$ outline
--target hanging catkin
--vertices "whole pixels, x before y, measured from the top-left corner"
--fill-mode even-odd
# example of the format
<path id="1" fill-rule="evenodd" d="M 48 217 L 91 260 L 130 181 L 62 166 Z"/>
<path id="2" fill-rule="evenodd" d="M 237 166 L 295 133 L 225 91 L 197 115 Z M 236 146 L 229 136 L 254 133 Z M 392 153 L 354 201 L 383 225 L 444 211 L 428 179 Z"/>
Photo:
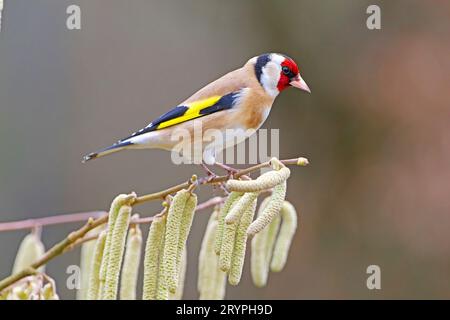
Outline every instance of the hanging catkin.
<path id="1" fill-rule="evenodd" d="M 220 300 L 224 298 L 226 286 L 226 274 L 219 269 L 218 262 L 218 257 L 215 252 L 215 240 L 218 224 L 217 218 L 220 213 L 220 208 L 216 207 L 215 211 L 210 218 L 203 238 L 199 257 L 198 274 L 198 279 L 197 286 L 200 300 Z"/>
<path id="2" fill-rule="evenodd" d="M 143 297 L 143 300 L 155 300 L 156 298 L 158 285 L 159 265 L 162 258 L 162 247 L 165 233 L 166 215 L 161 217 L 155 217 L 150 227 L 145 248 L 144 265 Z"/>
<path id="3" fill-rule="evenodd" d="M 297 214 L 295 209 L 293 205 L 287 201 L 284 201 L 281 212 L 282 222 L 279 234 L 276 242 L 272 260 L 270 267 L 271 271 L 278 272 L 282 270 L 286 264 L 287 258 L 291 243 L 297 227 Z"/>
<path id="4" fill-rule="evenodd" d="M 178 244 L 177 253 L 177 261 L 176 261 L 178 270 L 182 259 L 182 255 L 185 250 L 187 240 L 192 224 L 197 204 L 197 196 L 194 194 L 190 194 L 189 198 L 187 199 L 182 218 L 180 224 Z"/>
<path id="5" fill-rule="evenodd" d="M 39 237 L 34 233 L 30 233 L 24 237 L 20 245 L 17 253 L 12 271 L 12 275 L 13 274 L 17 273 L 28 267 L 29 267 L 41 257 L 42 257 L 45 252 L 44 246 Z M 39 268 L 39 272 L 44 272 L 44 266 Z"/>
<path id="6" fill-rule="evenodd" d="M 113 234 L 111 239 L 108 265 L 104 290 L 102 297 L 103 300 L 115 300 L 117 297 L 118 286 L 121 266 L 123 257 L 130 218 L 132 208 L 128 205 L 122 205 L 114 224 Z"/>
<path id="7" fill-rule="evenodd" d="M 77 290 L 77 300 L 87 300 L 88 296 L 89 285 L 90 277 L 92 270 L 92 262 L 97 241 L 96 240 L 92 240 L 83 243 L 81 247 L 80 262 L 80 270 L 81 270 L 80 274 L 81 278 L 80 289 Z M 103 226 L 92 229 L 84 237 L 89 237 L 98 234 L 101 230 Z"/>
<path id="8" fill-rule="evenodd" d="M 286 181 L 284 181 L 275 187 L 269 201 L 268 205 L 264 209 L 262 213 L 256 220 L 252 222 L 247 231 L 248 235 L 252 236 L 259 232 L 269 224 L 272 220 L 280 211 L 284 201 L 286 193 Z"/>
<path id="9" fill-rule="evenodd" d="M 134 201 L 136 197 L 135 192 L 130 194 L 120 194 L 112 201 L 108 217 L 108 232 L 106 237 L 104 251 L 104 255 L 102 259 L 102 263 L 100 268 L 99 283 L 99 297 L 103 297 L 103 291 L 105 286 L 106 278 L 108 267 L 111 243 L 113 235 L 115 222 L 119 213 L 121 207 L 126 204 L 130 204 Z"/>
<path id="10" fill-rule="evenodd" d="M 158 275 L 157 280 L 158 280 L 157 284 L 156 299 L 159 300 L 168 300 L 169 296 L 169 292 L 168 287 L 166 281 L 166 277 L 164 271 L 164 263 L 161 256 L 158 267 Z M 160 245 L 161 245 L 160 249 L 161 255 L 163 254 L 165 245 L 165 237 L 163 237 Z"/>
<path id="11" fill-rule="evenodd" d="M 231 266 L 231 262 L 234 246 L 237 227 L 237 222 L 232 224 L 225 224 L 224 227 L 222 239 L 222 245 L 220 250 L 219 261 L 219 268 L 224 272 L 228 272 Z"/>
<path id="12" fill-rule="evenodd" d="M 245 212 L 246 214 L 248 208 L 253 206 L 253 205 L 256 200 L 258 193 L 252 194 L 244 194 L 240 199 L 236 199 L 231 206 L 227 216 L 225 218 L 225 222 L 222 239 L 222 244 L 220 252 L 219 261 L 219 269 L 225 272 L 229 272 L 231 267 L 233 254 L 235 246 L 236 237 L 238 229 L 240 222 L 236 217 L 241 218 L 237 212 Z M 231 219 L 232 223 L 228 223 L 227 219 L 230 214 L 234 215 L 233 219 Z M 247 223 L 250 224 L 251 220 Z M 253 219 L 253 213 L 252 216 Z"/>
<path id="13" fill-rule="evenodd" d="M 278 214 L 273 220 L 268 227 L 254 235 L 251 242 L 251 272 L 253 283 L 258 287 L 262 287 L 266 285 L 269 271 L 269 266 L 276 237 L 280 223 L 280 217 Z M 261 203 L 258 212 L 259 217 L 270 201 L 270 197 L 266 197 Z"/>
<path id="14" fill-rule="evenodd" d="M 141 257 L 142 239 L 142 233 L 139 226 L 137 224 L 130 228 L 127 241 L 125 255 L 122 270 L 121 276 L 120 291 L 120 300 L 136 300 L 136 290 L 138 277 L 139 267 Z M 133 215 L 133 218 L 138 218 L 138 215 Z"/>
<path id="15" fill-rule="evenodd" d="M 176 293 L 169 293 L 169 300 L 181 300 L 183 295 L 185 278 L 186 274 L 187 264 L 187 253 L 186 246 L 182 251 L 181 257 L 180 260 L 178 267 L 178 283 L 176 291 Z"/>
<path id="16" fill-rule="evenodd" d="M 228 196 L 224 204 L 223 205 L 218 217 L 218 225 L 216 234 L 215 239 L 215 252 L 218 256 L 219 255 L 221 250 L 222 244 L 222 240 L 224 231 L 225 219 L 229 211 L 236 201 L 237 201 L 241 198 L 243 194 L 239 192 L 231 192 Z"/>
<path id="17" fill-rule="evenodd" d="M 240 281 L 242 273 L 245 257 L 247 238 L 247 230 L 253 219 L 256 207 L 256 197 L 254 197 L 251 203 L 246 207 L 245 211 L 240 220 L 237 228 L 233 251 L 231 267 L 228 276 L 228 280 L 231 285 L 237 285 Z"/>
<path id="18" fill-rule="evenodd" d="M 92 240 L 84 243 L 81 248 L 80 269 L 80 274 L 81 280 L 80 285 L 80 289 L 77 290 L 77 300 L 86 300 L 87 298 L 88 286 L 91 269 L 91 264 L 95 246 L 96 241 Z"/>
<path id="19" fill-rule="evenodd" d="M 171 293 L 175 293 L 178 281 L 178 270 L 177 266 L 179 242 L 180 238 L 180 230 L 181 224 L 185 210 L 186 204 L 191 195 L 190 191 L 182 190 L 177 192 L 173 199 L 168 212 L 163 255 L 163 273 L 165 285 Z"/>
<path id="20" fill-rule="evenodd" d="M 255 201 L 258 196 L 259 192 L 247 192 L 249 193 L 245 193 L 229 211 L 225 219 L 226 224 L 229 224 L 238 222 L 243 214 L 251 204 Z"/>
<path id="21" fill-rule="evenodd" d="M 91 271 L 89 276 L 89 280 L 87 296 L 87 300 L 95 300 L 100 299 L 99 292 L 99 287 L 100 283 L 99 281 L 100 271 L 100 267 L 102 262 L 102 258 L 104 254 L 105 240 L 106 240 L 107 230 L 103 230 L 100 234 L 95 244 L 94 253 L 91 262 Z"/>
<path id="22" fill-rule="evenodd" d="M 209 247 L 214 246 L 215 238 L 215 234 L 217 230 L 218 218 L 220 214 L 221 207 L 220 205 L 216 205 L 212 214 L 210 215 L 203 238 L 199 255 L 197 285 L 197 289 L 200 293 L 201 291 L 203 280 L 207 271 L 210 270 L 206 266 L 205 262 L 207 258 L 207 254 L 209 253 Z"/>

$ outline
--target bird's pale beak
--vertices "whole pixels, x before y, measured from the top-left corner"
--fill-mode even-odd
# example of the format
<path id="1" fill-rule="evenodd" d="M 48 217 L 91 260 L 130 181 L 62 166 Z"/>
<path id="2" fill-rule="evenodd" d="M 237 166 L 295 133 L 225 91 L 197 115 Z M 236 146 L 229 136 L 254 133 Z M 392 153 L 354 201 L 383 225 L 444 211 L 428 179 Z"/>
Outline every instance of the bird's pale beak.
<path id="1" fill-rule="evenodd" d="M 311 91 L 305 81 L 298 75 L 295 79 L 290 82 L 290 85 L 294 87 L 298 88 L 309 93 L 311 93 Z"/>

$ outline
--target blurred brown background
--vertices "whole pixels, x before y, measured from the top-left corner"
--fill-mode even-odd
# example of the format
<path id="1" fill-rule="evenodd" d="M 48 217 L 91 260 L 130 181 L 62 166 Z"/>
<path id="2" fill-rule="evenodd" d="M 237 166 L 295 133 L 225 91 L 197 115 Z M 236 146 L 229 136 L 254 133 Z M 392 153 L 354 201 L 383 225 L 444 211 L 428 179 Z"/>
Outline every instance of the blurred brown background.
<path id="1" fill-rule="evenodd" d="M 310 167 L 295 169 L 289 181 L 288 196 L 300 211 L 300 225 L 285 270 L 279 274 L 271 274 L 267 288 L 257 290 L 251 283 L 247 259 L 242 284 L 227 290 L 227 298 L 281 299 L 339 298 L 450 298 L 450 168 L 450 41 L 450 1 L 299 1 L 233 1 L 5 0 L 0 46 L 0 222 L 65 213 L 107 208 L 115 194 L 131 191 L 143 194 L 173 185 L 199 170 L 192 166 L 173 166 L 169 154 L 159 151 L 138 151 L 122 153 L 83 165 L 80 160 L 85 153 L 107 145 L 143 126 L 208 82 L 246 62 L 250 57 L 266 52 L 283 52 L 296 59 L 312 91 L 311 96 L 291 89 L 280 95 L 264 128 L 281 128 L 280 157 L 308 156 Z M 196 299 L 197 257 L 208 214 L 202 213 L 196 217 L 189 243 L 188 271 L 185 298 Z M 0 234 L 0 277 L 8 276 L 18 246 L 25 232 L 5 232 Z M 60 295 L 68 300 L 76 295 L 65 287 L 66 266 L 79 263 L 79 250 L 53 260 L 46 271 L 57 280 Z M 78 225 L 72 224 L 43 228 L 43 240 L 48 248 Z M 81 5 L 83 29 L 74 32 L 66 29 L 66 7 L 71 4 Z M 366 267 L 372 264 L 380 265 L 382 274 L 382 290 L 369 291 L 366 286 Z M 370 3 L 381 6 L 382 30 L 371 31 L 366 28 L 366 8 Z M 150 215 L 158 211 L 158 203 L 152 203 L 135 209 L 143 215 Z M 202 201 L 212 194 L 205 188 L 201 192 Z"/>

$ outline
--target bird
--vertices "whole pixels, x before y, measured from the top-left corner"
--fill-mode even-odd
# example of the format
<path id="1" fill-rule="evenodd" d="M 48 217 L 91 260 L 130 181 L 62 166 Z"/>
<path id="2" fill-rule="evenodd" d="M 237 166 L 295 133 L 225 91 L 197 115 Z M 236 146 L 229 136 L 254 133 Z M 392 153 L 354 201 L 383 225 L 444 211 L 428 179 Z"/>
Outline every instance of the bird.
<path id="1" fill-rule="evenodd" d="M 225 146 L 208 140 L 205 133 L 211 130 L 223 135 L 230 130 L 240 132 L 236 143 L 244 140 L 260 128 L 267 118 L 274 102 L 279 93 L 288 88 L 293 87 L 311 93 L 310 89 L 301 76 L 298 65 L 288 55 L 277 53 L 265 53 L 250 59 L 241 67 L 224 75 L 216 80 L 210 83 L 176 106 L 138 131 L 103 149 L 90 153 L 83 157 L 83 162 L 85 162 L 124 150 L 137 149 L 160 149 L 172 151 L 179 146 L 179 139 L 174 139 L 175 132 L 187 132 L 191 138 L 194 134 L 194 143 L 200 151 L 201 164 L 219 164 L 216 160 L 216 156 Z M 202 134 L 196 136 L 194 131 L 196 127 L 202 128 Z M 188 152 L 181 152 L 188 155 L 181 155 L 189 161 L 193 156 Z"/>

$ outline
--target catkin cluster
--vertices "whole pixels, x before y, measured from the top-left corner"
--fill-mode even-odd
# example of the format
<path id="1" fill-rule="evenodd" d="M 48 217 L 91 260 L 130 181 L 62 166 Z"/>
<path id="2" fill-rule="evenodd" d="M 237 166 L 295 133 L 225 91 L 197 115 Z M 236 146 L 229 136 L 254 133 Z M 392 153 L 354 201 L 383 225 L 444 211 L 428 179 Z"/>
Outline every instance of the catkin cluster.
<path id="1" fill-rule="evenodd" d="M 7 288 L 0 293 L 0 300 L 59 300 L 59 297 L 56 293 L 56 289 L 55 285 L 54 280 L 47 276 L 45 277 L 41 274 L 26 277 L 12 286 Z"/>
<path id="2" fill-rule="evenodd" d="M 222 209 L 219 214 L 214 247 L 215 253 L 219 256 L 218 265 L 220 270 L 228 274 L 228 282 L 232 285 L 237 285 L 241 278 L 245 255 L 247 238 L 247 230 L 253 219 L 256 207 L 256 203 L 259 192 L 248 192 L 244 193 L 237 191 L 233 191 L 228 197 L 224 204 Z"/>
<path id="3" fill-rule="evenodd" d="M 285 198 L 287 185 L 286 181 L 290 175 L 290 170 L 286 167 L 276 158 L 272 158 L 271 163 L 274 170 L 264 173 L 255 180 L 229 180 L 226 185 L 229 190 L 235 192 L 246 192 L 245 197 L 249 198 L 251 193 L 255 194 L 274 188 L 269 202 L 256 220 L 251 223 L 247 230 L 248 236 L 253 236 L 262 230 L 279 214 L 282 205 Z M 227 218 L 227 221 L 235 221 L 235 211 L 234 214 Z"/>
<path id="4" fill-rule="evenodd" d="M 230 192 L 223 205 L 216 205 L 208 223 L 203 239 L 199 256 L 197 288 L 201 299 L 224 299 L 227 279 L 231 285 L 237 285 L 241 279 L 248 237 L 252 237 L 251 246 L 251 273 L 254 284 L 259 287 L 266 286 L 269 271 L 278 272 L 284 268 L 291 243 L 297 227 L 297 214 L 294 207 L 285 200 L 287 181 L 291 171 L 277 159 L 271 159 L 272 170 L 261 175 L 256 180 L 227 180 L 226 187 Z M 119 297 L 123 300 L 136 300 L 137 283 L 141 258 L 143 241 L 137 214 L 131 217 L 132 207 L 136 200 L 136 193 L 118 195 L 113 201 L 109 211 L 107 227 L 100 226 L 90 231 L 82 245 L 81 252 L 81 287 L 77 293 L 77 300 L 115 300 Z M 147 300 L 182 299 L 187 257 L 186 244 L 197 205 L 197 196 L 190 189 L 178 191 L 166 206 L 164 213 L 155 216 L 152 220 L 145 246 L 142 299 Z M 41 267 L 36 274 L 25 278 L 0 292 L 0 300 L 11 300 L 26 299 L 31 300 L 58 299 L 53 280 L 43 273 L 45 269 Z M 24 238 L 19 248 L 12 272 L 17 273 L 30 266 L 44 255 L 44 247 L 36 231 Z M 271 195 L 263 200 L 254 222 L 257 199 L 260 194 L 271 190 Z M 299 158 L 297 164 L 302 166 L 308 164 L 307 158 Z"/>
<path id="5" fill-rule="evenodd" d="M 274 157 L 271 161 L 274 170 L 265 173 L 254 180 L 229 180 L 226 185 L 227 189 L 231 191 L 219 214 L 216 230 L 214 250 L 219 257 L 218 266 L 220 270 L 228 274 L 228 282 L 233 285 L 237 285 L 241 278 L 245 255 L 247 237 L 256 235 L 264 230 L 264 239 L 268 238 L 270 249 L 265 245 L 263 249 L 261 243 L 252 244 L 253 250 L 258 251 L 272 251 L 274 245 L 283 249 L 290 241 L 287 236 L 280 234 L 279 240 L 285 245 L 275 245 L 275 238 L 278 232 L 280 221 L 279 214 L 282 208 L 286 194 L 286 181 L 290 175 L 290 170 Z M 255 222 L 253 218 L 259 193 L 273 188 L 272 194 L 264 203 Z M 287 254 L 277 258 L 274 263 L 274 269 L 280 269 L 280 265 L 284 265 Z M 255 257 L 252 266 L 266 266 L 265 258 Z M 266 283 L 263 278 L 258 274 L 256 283 Z"/>
<path id="6" fill-rule="evenodd" d="M 89 280 L 87 299 L 92 299 L 115 300 L 118 292 L 120 275 L 127 237 L 132 210 L 131 205 L 136 199 L 136 194 L 132 193 L 127 195 L 123 194 L 119 195 L 113 201 L 109 213 L 107 230 L 101 232 L 96 242 L 92 256 L 91 263 L 90 272 L 88 276 Z M 135 260 L 137 254 L 131 254 Z M 127 245 L 127 251 L 132 250 Z"/>
<path id="7" fill-rule="evenodd" d="M 155 299 L 162 300 L 181 298 L 183 289 L 186 259 L 186 243 L 192 223 L 197 203 L 197 196 L 187 190 L 180 190 L 173 198 L 166 216 L 155 218 L 150 228 L 145 250 L 144 267 L 144 279 L 143 300 Z"/>
<path id="8" fill-rule="evenodd" d="M 281 210 L 281 214 L 276 216 L 267 227 L 253 237 L 251 245 L 251 272 L 254 285 L 261 288 L 267 284 L 269 269 L 273 272 L 280 272 L 285 266 L 290 246 L 297 227 L 297 214 L 295 209 L 291 203 L 284 201 Z M 258 217 L 264 212 L 271 202 L 271 198 L 266 198 L 261 204 L 258 213 Z"/>
<path id="9" fill-rule="evenodd" d="M 113 300 L 117 299 L 119 288 L 119 278 L 120 280 L 120 300 L 134 300 L 136 296 L 137 283 L 142 247 L 142 234 L 139 225 L 135 224 L 130 226 L 131 218 L 138 219 L 140 215 L 136 214 L 131 217 L 131 206 L 136 197 L 134 193 L 127 195 L 123 194 L 118 196 L 113 200 L 109 214 L 108 222 L 108 226 L 106 230 L 97 230 L 98 236 L 96 241 L 92 244 L 89 242 L 84 243 L 82 249 L 81 261 L 82 271 L 81 275 L 82 283 L 84 278 L 88 278 L 88 286 L 85 294 L 80 293 L 77 299 L 98 300 Z M 84 265 L 88 266 L 83 269 Z"/>

